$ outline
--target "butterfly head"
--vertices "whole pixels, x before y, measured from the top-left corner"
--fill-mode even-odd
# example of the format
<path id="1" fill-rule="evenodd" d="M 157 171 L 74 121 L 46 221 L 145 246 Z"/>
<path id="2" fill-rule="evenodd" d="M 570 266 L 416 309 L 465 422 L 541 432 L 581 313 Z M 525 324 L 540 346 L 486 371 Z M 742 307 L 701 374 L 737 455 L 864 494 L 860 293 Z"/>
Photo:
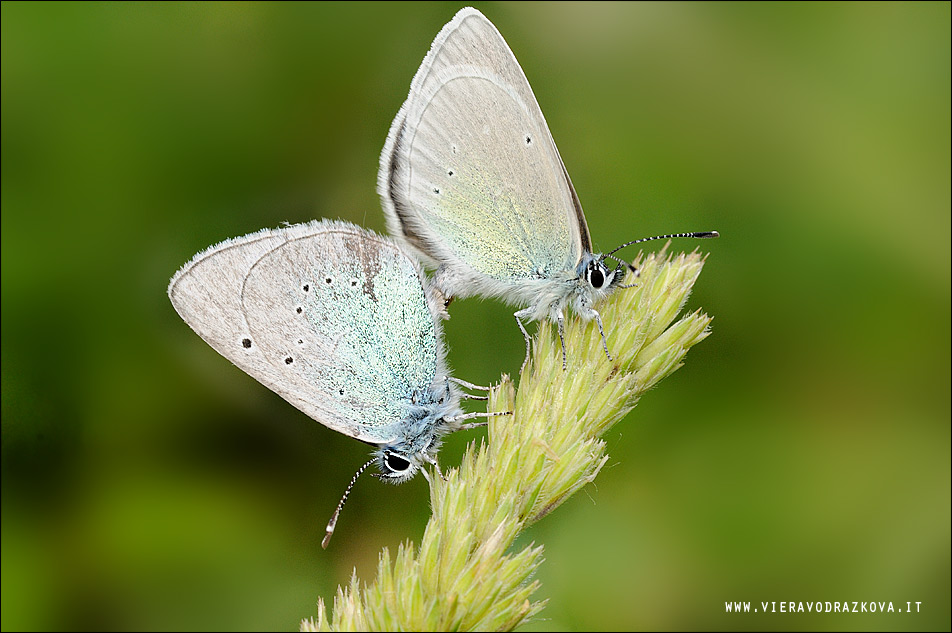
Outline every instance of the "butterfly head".
<path id="1" fill-rule="evenodd" d="M 607 265 L 606 256 L 599 254 L 591 254 L 587 253 L 579 263 L 576 271 L 579 285 L 579 298 L 581 303 L 589 307 L 600 297 L 609 293 L 623 281 L 626 266 L 620 260 L 616 267 L 612 268 Z"/>
<path id="2" fill-rule="evenodd" d="M 420 394 L 416 394 L 407 416 L 399 425 L 400 433 L 396 440 L 381 445 L 374 455 L 379 472 L 378 477 L 389 483 L 399 484 L 411 479 L 428 464 L 436 465 L 435 457 L 441 445 L 442 436 L 458 428 L 458 424 L 454 420 L 459 411 L 458 399 L 447 382 L 446 388 L 434 388 L 432 393 L 422 402 L 418 401 Z"/>
<path id="3" fill-rule="evenodd" d="M 407 454 L 394 449 L 384 448 L 377 453 L 377 464 L 380 471 L 379 478 L 390 483 L 398 484 L 411 479 L 422 466 L 421 453 Z"/>

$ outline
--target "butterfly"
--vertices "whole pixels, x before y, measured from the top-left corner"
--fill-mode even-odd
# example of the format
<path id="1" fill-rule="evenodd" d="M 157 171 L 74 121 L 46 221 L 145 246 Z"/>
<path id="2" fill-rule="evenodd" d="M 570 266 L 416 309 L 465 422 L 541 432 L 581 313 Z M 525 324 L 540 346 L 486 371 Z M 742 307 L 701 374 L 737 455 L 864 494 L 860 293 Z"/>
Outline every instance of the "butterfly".
<path id="1" fill-rule="evenodd" d="M 199 336 L 226 358 L 319 423 L 375 447 L 373 458 L 358 470 L 326 529 L 325 548 L 332 533 L 339 513 L 358 475 L 375 462 L 384 481 L 398 484 L 410 479 L 427 464 L 437 465 L 435 457 L 445 434 L 470 426 L 462 421 L 494 414 L 462 412 L 460 397 L 476 397 L 458 391 L 457 386 L 478 387 L 450 376 L 441 332 L 442 298 L 428 282 L 419 265 L 391 240 L 345 222 L 325 220 L 258 232 L 225 241 L 195 255 L 172 278 L 167 292 L 176 311 Z"/>
<path id="2" fill-rule="evenodd" d="M 485 295 L 522 307 L 513 314 L 526 340 L 526 365 L 531 341 L 522 320 L 555 320 L 562 345 L 563 369 L 567 364 L 564 340 L 565 313 L 569 307 L 586 320 L 595 319 L 607 358 L 611 358 L 596 302 L 620 286 L 630 266 L 612 255 L 621 248 L 653 239 L 677 237 L 718 237 L 717 232 L 681 233 L 631 241 L 606 254 L 594 254 L 583 209 L 529 83 L 511 50 L 494 25 L 476 9 L 464 8 L 440 31 L 412 81 L 409 96 L 394 119 L 379 161 L 378 187 L 389 231 L 434 272 L 434 283 L 447 298 Z"/>

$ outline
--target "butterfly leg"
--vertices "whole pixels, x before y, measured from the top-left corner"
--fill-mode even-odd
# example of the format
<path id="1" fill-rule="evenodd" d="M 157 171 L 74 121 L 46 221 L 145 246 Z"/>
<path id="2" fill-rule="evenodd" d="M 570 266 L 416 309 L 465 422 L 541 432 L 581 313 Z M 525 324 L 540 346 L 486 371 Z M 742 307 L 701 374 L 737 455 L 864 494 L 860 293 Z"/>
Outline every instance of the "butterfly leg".
<path id="1" fill-rule="evenodd" d="M 485 392 L 489 392 L 490 388 L 481 386 L 453 377 L 448 377 L 447 380 L 468 389 L 477 390 Z M 475 396 L 461 391 L 460 396 L 461 398 L 477 400 L 488 400 L 488 396 Z M 449 392 L 448 384 L 447 386 L 447 392 Z"/>
<path id="2" fill-rule="evenodd" d="M 530 337 L 523 324 L 521 319 L 531 316 L 531 312 L 528 308 L 514 313 L 514 316 L 520 329 L 524 336 L 526 344 L 526 353 L 524 361 L 520 369 L 520 374 L 524 371 L 526 366 L 528 363 L 530 355 Z"/>
<path id="3" fill-rule="evenodd" d="M 599 313 L 595 309 L 590 309 L 591 318 L 594 318 L 601 336 L 603 348 L 609 361 L 613 360 L 613 359 L 608 349 L 606 338 L 604 332 L 602 321 Z"/>
<path id="4" fill-rule="evenodd" d="M 512 411 L 507 411 L 503 412 L 491 412 L 487 413 L 483 412 L 473 412 L 445 418 L 444 419 L 449 422 L 453 422 L 480 417 L 486 418 L 507 415 L 511 415 Z M 482 421 L 480 422 L 467 423 L 460 425 L 459 430 L 478 428 L 487 425 L 489 421 Z"/>
<path id="5" fill-rule="evenodd" d="M 466 413 L 456 416 L 446 417 L 445 421 L 452 422 L 479 417 L 488 418 L 503 415 L 511 415 L 510 411 L 502 412 L 483 413 L 479 412 Z M 482 387 L 457 378 L 447 377 L 447 393 L 449 396 L 449 380 L 468 388 L 486 391 L 490 391 L 488 387 Z M 463 430 L 481 427 L 487 425 L 489 421 L 476 422 L 463 424 L 458 427 L 458 430 Z M 477 400 L 489 401 L 489 396 L 474 396 L 462 392 L 461 397 Z"/>
<path id="6" fill-rule="evenodd" d="M 478 390 L 486 392 L 490 391 L 490 387 L 486 387 L 474 384 L 464 380 L 453 377 L 449 377 L 449 380 L 461 386 L 465 387 L 469 389 Z"/>
<path id="7" fill-rule="evenodd" d="M 627 267 L 627 272 L 631 272 L 636 281 L 640 276 L 640 269 L 634 265 L 630 263 L 624 262 Z M 637 283 L 633 283 L 629 284 L 618 284 L 617 287 L 620 288 L 625 289 L 637 287 Z M 619 266 L 619 272 L 622 268 L 621 263 Z"/>
<path id="8" fill-rule="evenodd" d="M 444 482 L 446 478 L 443 474 L 435 457 L 424 451 L 423 454 L 423 459 L 429 463 L 434 466 L 437 474 Z M 421 471 L 428 482 L 431 483 L 429 476 L 425 468 L 422 468 Z"/>
<path id="9" fill-rule="evenodd" d="M 563 371 L 567 370 L 567 361 L 566 348 L 564 338 L 564 315 L 560 309 L 557 315 L 558 331 L 561 345 L 563 366 Z"/>

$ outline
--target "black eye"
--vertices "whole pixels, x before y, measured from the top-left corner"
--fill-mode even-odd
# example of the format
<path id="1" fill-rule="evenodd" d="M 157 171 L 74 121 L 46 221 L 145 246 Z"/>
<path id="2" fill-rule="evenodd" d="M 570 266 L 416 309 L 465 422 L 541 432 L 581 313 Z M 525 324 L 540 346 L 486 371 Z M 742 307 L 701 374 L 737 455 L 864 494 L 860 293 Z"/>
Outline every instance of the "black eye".
<path id="1" fill-rule="evenodd" d="M 392 453 L 386 453 L 384 460 L 385 464 L 391 471 L 399 473 L 404 472 L 410 468 L 410 464 L 408 461 L 397 455 Z"/>
<path id="2" fill-rule="evenodd" d="M 599 267 L 594 267 L 589 270 L 589 281 L 593 288 L 597 289 L 601 288 L 604 283 L 605 279 L 604 275 Z"/>

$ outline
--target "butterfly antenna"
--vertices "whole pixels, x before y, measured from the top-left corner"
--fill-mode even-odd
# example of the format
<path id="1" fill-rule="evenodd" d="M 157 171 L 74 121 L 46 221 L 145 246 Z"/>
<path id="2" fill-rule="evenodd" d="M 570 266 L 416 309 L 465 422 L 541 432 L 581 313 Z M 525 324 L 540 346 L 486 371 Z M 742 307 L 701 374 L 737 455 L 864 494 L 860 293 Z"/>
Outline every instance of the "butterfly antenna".
<path id="1" fill-rule="evenodd" d="M 618 263 L 616 270 L 616 272 L 620 272 L 623 268 L 627 267 L 629 271 L 633 273 L 638 274 L 638 268 L 631 263 L 620 259 L 616 257 L 611 254 L 607 254 L 602 257 L 612 259 Z M 620 287 L 626 287 L 625 285 Z"/>
<path id="2" fill-rule="evenodd" d="M 335 529 L 337 520 L 342 509 L 358 477 L 372 464 L 376 461 L 376 458 L 370 460 L 359 468 L 348 485 L 338 505 L 326 527 L 326 534 L 322 541 L 322 548 L 326 549 L 333 534 Z"/>
<path id="3" fill-rule="evenodd" d="M 605 254 L 606 258 L 621 249 L 632 245 L 660 239 L 685 238 L 705 239 L 710 238 L 718 238 L 720 234 L 716 231 L 710 231 L 706 232 L 697 232 L 670 234 L 638 239 L 628 242 Z"/>

